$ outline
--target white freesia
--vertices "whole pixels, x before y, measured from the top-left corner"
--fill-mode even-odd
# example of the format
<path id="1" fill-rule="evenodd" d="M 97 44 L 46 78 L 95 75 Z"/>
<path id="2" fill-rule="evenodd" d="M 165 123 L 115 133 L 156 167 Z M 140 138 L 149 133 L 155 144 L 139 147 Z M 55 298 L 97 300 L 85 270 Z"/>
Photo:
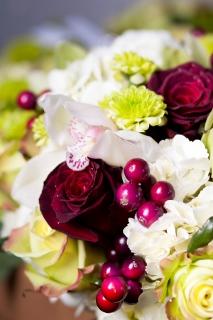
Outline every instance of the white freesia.
<path id="1" fill-rule="evenodd" d="M 176 135 L 173 139 L 161 141 L 159 145 L 161 149 L 161 156 L 157 159 L 155 163 L 151 165 L 151 171 L 154 176 L 159 180 L 165 180 L 171 183 L 175 190 L 175 198 L 178 200 L 182 200 L 186 198 L 192 196 L 209 180 L 210 164 L 208 157 L 208 153 L 204 145 L 200 140 L 190 141 L 185 137 L 181 135 Z"/>
<path id="2" fill-rule="evenodd" d="M 213 194 L 213 186 L 211 185 L 205 187 L 200 193 L 200 194 L 188 203 L 184 203 L 180 201 L 170 200 L 165 203 L 165 208 L 167 212 L 148 228 L 143 227 L 137 219 L 130 219 L 128 226 L 123 230 L 128 239 L 128 244 L 132 252 L 133 252 L 137 255 L 144 257 L 147 263 L 147 271 L 149 275 L 155 278 L 161 277 L 160 261 L 170 255 L 174 250 L 178 253 L 185 251 L 192 234 L 194 232 L 204 224 L 206 220 L 212 216 Z"/>

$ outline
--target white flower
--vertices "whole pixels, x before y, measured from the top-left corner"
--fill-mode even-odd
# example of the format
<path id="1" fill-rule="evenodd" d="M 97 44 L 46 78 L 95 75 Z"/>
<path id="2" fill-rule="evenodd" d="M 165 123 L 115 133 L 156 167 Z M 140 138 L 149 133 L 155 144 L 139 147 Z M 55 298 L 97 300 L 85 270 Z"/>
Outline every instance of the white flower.
<path id="1" fill-rule="evenodd" d="M 12 211 L 4 212 L 2 221 L 3 223 L 3 227 L 0 234 L 2 238 L 7 237 L 8 237 L 13 229 L 22 227 L 23 226 L 29 222 L 31 217 L 31 213 L 32 213 L 30 209 L 26 207 L 22 206 L 15 211 L 13 213 Z"/>
<path id="2" fill-rule="evenodd" d="M 207 186 L 201 191 L 199 195 L 190 202 L 190 205 L 193 209 L 194 214 L 198 225 L 201 226 L 213 215 L 213 185 L 208 185 L 210 186 Z"/>
<path id="3" fill-rule="evenodd" d="M 128 245 L 131 251 L 135 254 L 144 257 L 146 261 L 147 265 L 147 271 L 150 276 L 157 278 L 161 276 L 160 266 L 160 262 L 163 258 L 167 257 L 170 253 L 171 248 L 174 244 L 175 237 L 172 236 L 166 233 L 163 228 L 160 230 L 153 230 L 153 226 L 158 223 L 157 222 L 148 228 L 143 227 L 137 219 L 129 219 L 129 222 L 127 226 L 124 230 L 124 233 L 128 239 Z"/>
<path id="4" fill-rule="evenodd" d="M 165 305 L 161 303 L 158 303 L 155 295 L 154 290 L 145 290 L 141 296 L 139 300 L 139 302 L 134 308 L 134 314 L 137 320 L 167 320 L 167 317 L 165 309 Z"/>
<path id="5" fill-rule="evenodd" d="M 138 303 L 137 304 L 132 306 L 124 304 L 121 309 L 111 314 L 109 314 L 102 312 L 97 308 L 95 310 L 97 320 L 129 320 L 133 319 L 142 320 L 167 320 L 167 318 L 164 304 L 158 303 L 156 298 L 155 295 L 154 290 L 145 289 L 140 298 Z"/>
<path id="6" fill-rule="evenodd" d="M 96 315 L 96 319 L 99 320 L 129 320 L 128 314 L 122 309 L 119 310 L 110 314 L 105 313 L 101 311 L 97 308 L 95 310 Z"/>
<path id="7" fill-rule="evenodd" d="M 213 196 L 213 186 L 211 185 L 204 188 L 197 197 L 187 203 L 184 203 L 180 201 L 170 200 L 165 203 L 165 208 L 167 212 L 148 228 L 143 227 L 136 218 L 134 219 L 129 219 L 129 225 L 123 230 L 128 239 L 128 244 L 132 252 L 133 252 L 137 255 L 144 257 L 147 263 L 147 271 L 150 276 L 154 278 L 161 277 L 160 265 L 160 261 L 170 255 L 174 250 L 178 253 L 185 251 L 192 233 L 202 226 L 205 221 L 212 216 Z"/>
<path id="8" fill-rule="evenodd" d="M 165 180 L 171 183 L 175 190 L 175 198 L 178 200 L 182 200 L 193 195 L 209 180 L 210 164 L 208 157 L 208 153 L 204 145 L 200 140 L 190 141 L 182 135 L 176 135 L 173 139 L 162 141 L 160 143 L 161 152 L 161 156 L 157 159 L 155 163 L 151 165 L 151 171 L 154 176 L 159 180 Z"/>
<path id="9" fill-rule="evenodd" d="M 76 100 L 81 101 L 81 102 L 85 101 L 85 90 L 89 90 L 90 86 L 97 84 L 104 87 L 108 86 L 107 93 L 104 89 L 101 96 L 99 91 L 98 101 L 102 100 L 106 93 L 108 94 L 112 92 L 109 89 L 109 83 L 111 82 L 110 86 L 112 91 L 118 89 L 119 83 L 117 85 L 113 76 L 113 72 L 110 67 L 110 63 L 106 61 L 108 58 L 106 53 L 110 49 L 100 47 L 90 52 L 84 59 L 76 61 L 70 64 L 66 69 L 62 70 L 53 70 L 49 75 L 49 87 L 54 93 L 63 94 L 70 96 Z M 96 99 L 91 96 L 89 101 L 85 102 L 94 104 L 97 102 L 97 98 Z M 94 97 L 97 97 L 97 92 L 96 92 Z"/>
<path id="10" fill-rule="evenodd" d="M 85 86 L 79 98 L 79 102 L 89 103 L 93 104 L 98 105 L 100 101 L 102 101 L 104 97 L 109 95 L 114 91 L 118 91 L 122 88 L 121 83 L 114 80 L 99 81 L 95 80 L 96 81 L 91 82 Z"/>
<path id="11" fill-rule="evenodd" d="M 151 60 L 157 64 L 157 65 L 162 67 L 164 63 L 164 52 L 166 48 L 181 49 L 181 46 L 169 32 L 160 30 L 146 30 L 140 31 L 142 30 L 135 31 L 128 31 L 116 39 L 112 45 L 112 53 L 119 53 L 127 51 L 131 51 L 135 52 L 140 55 Z"/>
<path id="12" fill-rule="evenodd" d="M 109 47 L 98 47 L 92 51 L 83 59 L 71 63 L 66 69 L 62 70 L 56 69 L 50 72 L 48 79 L 49 85 L 48 87 L 55 93 L 67 95 L 80 102 L 84 102 L 96 104 L 100 101 L 107 95 L 114 91 L 119 90 L 122 86 L 126 86 L 126 82 L 117 81 L 114 77 L 114 72 L 112 68 L 113 61 L 115 54 L 127 51 L 132 51 L 155 62 L 158 66 L 162 66 L 164 63 L 164 53 L 166 48 L 181 49 L 180 45 L 172 36 L 169 32 L 163 31 L 129 31 L 116 38 L 116 39 Z"/>

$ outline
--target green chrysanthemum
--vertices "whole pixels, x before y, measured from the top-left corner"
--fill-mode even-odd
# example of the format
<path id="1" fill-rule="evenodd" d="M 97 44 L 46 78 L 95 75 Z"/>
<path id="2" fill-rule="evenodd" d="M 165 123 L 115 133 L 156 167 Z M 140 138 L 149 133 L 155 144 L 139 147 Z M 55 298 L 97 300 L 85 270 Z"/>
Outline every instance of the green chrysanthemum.
<path id="1" fill-rule="evenodd" d="M 109 96 L 105 97 L 105 99 L 100 102 L 100 106 L 106 110 L 109 116 L 117 125 L 119 129 L 125 129 L 140 132 L 144 132 L 151 126 L 161 126 L 165 125 L 166 121 L 165 115 L 167 114 L 166 105 L 163 101 L 163 97 L 159 95 L 148 89 L 144 86 L 138 87 L 132 86 L 118 92 L 114 92 Z"/>
<path id="2" fill-rule="evenodd" d="M 33 132 L 33 137 L 35 141 L 37 146 L 40 147 L 41 147 L 47 144 L 48 140 L 48 134 L 45 127 L 44 121 L 44 117 L 45 116 L 41 115 L 34 121 L 32 130 Z"/>
<path id="3" fill-rule="evenodd" d="M 150 77 L 152 73 L 156 70 L 157 66 L 150 60 L 142 57 L 136 53 L 131 51 L 128 51 L 121 54 L 116 54 L 114 58 L 114 62 L 113 66 L 114 70 L 115 70 L 124 74 L 131 77 L 134 83 L 135 78 L 139 79 L 139 83 L 142 83 Z"/>

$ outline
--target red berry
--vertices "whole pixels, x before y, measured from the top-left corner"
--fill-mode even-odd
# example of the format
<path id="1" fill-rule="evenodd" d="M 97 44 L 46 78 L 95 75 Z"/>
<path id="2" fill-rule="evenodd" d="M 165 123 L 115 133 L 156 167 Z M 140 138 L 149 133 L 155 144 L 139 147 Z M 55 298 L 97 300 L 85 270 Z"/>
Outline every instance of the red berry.
<path id="1" fill-rule="evenodd" d="M 131 255 L 131 252 L 127 244 L 127 239 L 125 235 L 122 235 L 118 237 L 117 238 L 115 241 L 115 249 L 118 255 L 121 256 L 127 256 Z"/>
<path id="2" fill-rule="evenodd" d="M 113 262 L 117 262 L 119 258 L 118 259 L 118 255 L 115 249 L 109 249 L 106 253 L 106 257 L 108 261 Z"/>
<path id="3" fill-rule="evenodd" d="M 17 98 L 17 104 L 18 104 L 20 108 L 28 110 L 32 110 L 36 108 L 37 98 L 35 94 L 33 92 L 29 91 L 24 91 L 20 93 Z"/>
<path id="4" fill-rule="evenodd" d="M 142 286 L 140 282 L 131 280 L 127 280 L 128 293 L 125 299 L 125 302 L 129 304 L 134 304 L 138 303 L 139 296 L 142 294 L 143 290 L 142 291 Z"/>
<path id="5" fill-rule="evenodd" d="M 124 173 L 127 179 L 132 182 L 137 183 L 142 183 L 146 182 L 150 174 L 150 172 L 148 164 L 145 160 L 139 158 L 135 158 L 128 161 L 124 168 Z"/>
<path id="6" fill-rule="evenodd" d="M 100 289 L 96 296 L 96 303 L 99 309 L 104 312 L 106 313 L 110 313 L 114 312 L 120 308 L 121 304 L 122 303 L 114 303 L 106 299 L 101 290 Z"/>
<path id="7" fill-rule="evenodd" d="M 143 198 L 143 196 L 142 189 L 137 185 L 136 184 L 127 182 L 127 183 L 122 184 L 118 189 L 116 193 L 116 197 L 117 201 L 121 207 L 125 208 L 129 212 L 137 209 L 139 206 Z"/>
<path id="8" fill-rule="evenodd" d="M 158 181 L 152 186 L 151 191 L 151 199 L 159 205 L 164 205 L 164 204 L 167 200 L 171 200 L 174 199 L 175 195 L 175 192 L 173 187 L 170 183 L 163 181 Z"/>
<path id="9" fill-rule="evenodd" d="M 156 221 L 158 220 L 161 215 L 163 215 L 163 209 L 159 207 L 156 203 L 149 201 L 145 202 L 139 207 L 139 208 L 137 212 L 137 217 L 139 222 L 143 225 L 148 228 L 149 227 Z"/>
<path id="10" fill-rule="evenodd" d="M 139 257 L 133 256 L 135 257 L 131 257 L 125 260 L 122 266 L 121 270 L 122 274 L 125 278 L 133 280 L 137 280 L 141 278 L 145 275 L 145 271 L 146 265 L 143 259 Z"/>
<path id="11" fill-rule="evenodd" d="M 124 300 L 127 294 L 127 285 L 125 281 L 122 277 L 112 277 L 104 279 L 104 280 L 101 287 L 102 292 L 106 299 L 112 302 L 119 302 Z"/>
<path id="12" fill-rule="evenodd" d="M 121 274 L 121 273 L 120 269 L 117 264 L 111 262 L 107 262 L 103 264 L 101 270 L 101 278 L 104 279 L 110 277 L 116 276 L 120 276 Z"/>

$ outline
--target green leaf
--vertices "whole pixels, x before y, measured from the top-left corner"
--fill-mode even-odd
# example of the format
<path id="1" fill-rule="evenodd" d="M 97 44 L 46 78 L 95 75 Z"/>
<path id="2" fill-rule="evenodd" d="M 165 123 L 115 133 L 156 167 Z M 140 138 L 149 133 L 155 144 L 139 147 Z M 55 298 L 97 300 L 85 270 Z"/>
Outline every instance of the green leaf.
<path id="1" fill-rule="evenodd" d="M 1 248 L 3 244 L 7 239 L 8 238 L 0 238 L 0 248 Z"/>
<path id="2" fill-rule="evenodd" d="M 197 249 L 205 246 L 213 240 L 213 216 L 207 220 L 200 230 L 199 230 L 193 235 L 188 247 L 187 251 L 190 253 L 192 253 Z"/>
<path id="3" fill-rule="evenodd" d="M 26 127 L 27 121 L 35 115 L 35 112 L 31 111 L 26 111 L 16 109 L 18 110 L 8 111 L 3 111 L 1 112 L 0 123 L 0 135 L 3 139 L 8 140 L 17 140 L 21 139 L 24 135 L 26 131 Z"/>
<path id="4" fill-rule="evenodd" d="M 22 263 L 21 259 L 18 258 L 12 255 L 2 252 L 0 252 L 0 280 L 3 279 L 8 276 L 10 272 L 16 268 Z"/>

